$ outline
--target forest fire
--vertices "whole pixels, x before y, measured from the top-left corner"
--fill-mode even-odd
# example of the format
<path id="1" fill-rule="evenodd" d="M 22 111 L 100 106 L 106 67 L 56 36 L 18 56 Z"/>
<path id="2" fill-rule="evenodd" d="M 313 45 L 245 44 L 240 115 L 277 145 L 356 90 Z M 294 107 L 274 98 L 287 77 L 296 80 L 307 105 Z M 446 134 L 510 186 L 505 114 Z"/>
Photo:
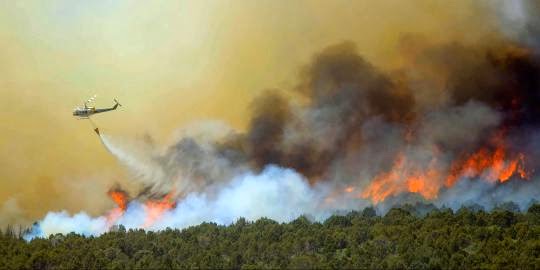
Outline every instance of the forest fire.
<path id="1" fill-rule="evenodd" d="M 110 211 L 106 217 L 107 219 L 107 223 L 109 227 L 113 225 L 123 214 L 127 208 L 128 200 L 128 195 L 126 192 L 119 189 L 113 189 L 108 192 L 109 197 L 110 197 L 117 206 L 111 210 Z"/>
<path id="2" fill-rule="evenodd" d="M 504 139 L 503 133 L 501 131 L 489 141 L 492 147 L 482 147 L 477 151 L 467 155 L 460 159 L 453 161 L 449 170 L 445 172 L 442 165 L 437 161 L 435 152 L 429 166 L 425 169 L 418 169 L 418 164 L 408 164 L 408 160 L 404 153 L 398 154 L 393 165 L 389 171 L 380 173 L 372 180 L 368 186 L 360 195 L 361 198 L 370 199 L 375 203 L 383 202 L 388 196 L 390 196 L 405 192 L 417 193 L 426 199 L 430 200 L 436 198 L 439 191 L 444 185 L 449 188 L 462 178 L 467 178 L 472 179 L 476 178 L 491 182 L 498 181 L 502 183 L 514 177 L 521 179 L 528 179 L 530 174 L 525 167 L 525 155 L 522 153 L 511 153 L 507 148 Z M 349 187 L 345 190 L 348 194 L 353 188 Z"/>
<path id="3" fill-rule="evenodd" d="M 437 45 L 424 52 L 428 60 L 425 64 L 443 69 L 448 82 L 441 91 L 447 93 L 444 103 L 421 99 L 392 74 L 375 68 L 358 54 L 354 45 L 344 42 L 327 48 L 315 55 L 300 83 L 299 88 L 309 101 L 304 104 L 289 103 L 279 92 L 266 92 L 253 101 L 255 110 L 246 133 L 234 133 L 220 141 L 200 142 L 195 138 L 183 138 L 155 157 L 159 151 L 151 151 L 141 156 L 123 149 L 102 134 L 104 145 L 136 174 L 142 176 L 145 188 L 154 192 L 150 197 L 159 199 L 138 200 L 143 219 L 138 226 L 152 229 L 165 217 L 168 210 L 175 208 L 176 199 L 170 187 L 182 183 L 189 183 L 182 192 L 214 192 L 215 187 L 225 183 L 234 183 L 234 179 L 245 176 L 246 171 L 261 172 L 270 165 L 293 170 L 308 181 L 310 188 L 326 183 L 327 193 L 322 196 L 325 207 L 346 207 L 355 203 L 385 204 L 388 198 L 395 198 L 402 194 L 413 193 L 428 201 L 436 201 L 444 197 L 442 193 L 454 188 L 459 181 L 483 182 L 495 185 L 514 179 L 530 179 L 534 166 L 534 151 L 523 146 L 534 137 L 524 133 L 528 130 L 535 130 L 540 113 L 536 108 L 537 100 L 535 85 L 540 85 L 535 74 L 540 74 L 540 59 L 533 59 L 531 55 L 516 54 L 504 46 L 491 48 Z M 110 196 L 119 206 L 108 214 L 110 223 L 121 222 L 127 206 L 126 196 L 112 192 Z M 456 61 L 448 62 L 431 55 L 435 51 L 443 55 L 456 55 Z M 467 78 L 461 71 L 462 66 L 474 66 Z M 441 78 L 421 77 L 430 85 Z M 477 53 L 486 56 L 476 60 Z M 342 198 L 356 202 L 343 203 Z M 347 183 L 339 183 L 343 179 L 348 179 Z M 267 183 L 262 183 L 256 187 L 264 187 Z M 483 197 L 479 192 L 477 198 Z"/>
<path id="4" fill-rule="evenodd" d="M 165 195 L 161 200 L 151 200 L 147 201 L 144 205 L 146 216 L 144 223 L 142 226 L 143 228 L 147 228 L 151 226 L 162 216 L 164 212 L 173 208 L 176 207 L 176 203 L 173 197 L 172 198 L 172 192 Z"/>
<path id="5" fill-rule="evenodd" d="M 62 212 L 50 214 L 41 224 L 47 228 L 71 222 L 79 230 L 88 229 L 96 234 L 108 231 L 111 225 L 157 230 L 169 227 L 182 228 L 208 221 L 229 225 L 242 216 L 252 221 L 265 216 L 284 223 L 305 214 L 321 222 L 334 213 L 374 206 L 381 214 L 393 206 L 419 202 L 458 209 L 464 206 L 479 205 L 489 210 L 504 202 L 516 202 L 522 210 L 540 196 L 540 180 L 533 172 L 540 164 L 540 55 L 531 43 L 494 37 L 483 42 L 431 39 L 415 34 L 407 34 L 400 38 L 394 64 L 376 62 L 377 57 L 362 55 L 364 47 L 358 47 L 354 41 L 343 41 L 315 51 L 309 61 L 301 65 L 284 90 L 271 85 L 254 96 L 242 130 L 214 120 L 197 122 L 184 128 L 166 145 L 160 145 L 149 135 L 139 139 L 104 133 L 99 134 L 102 143 L 130 173 L 131 180 L 137 183 L 139 195 L 131 200 L 125 192 L 115 190 L 108 193 L 117 206 L 105 215 L 95 218 L 64 217 Z M 36 230 L 36 235 L 52 233 Z"/>
<path id="6" fill-rule="evenodd" d="M 415 168 L 417 164 L 408 164 L 406 156 L 403 153 L 399 153 L 391 169 L 387 172 L 381 173 L 374 178 L 369 185 L 360 195 L 360 197 L 366 199 L 368 198 L 377 203 L 382 201 L 389 196 L 398 194 L 406 191 L 420 194 L 427 199 L 432 199 L 436 197 L 440 187 L 437 184 L 437 179 L 440 178 L 440 173 L 436 168 L 436 160 L 434 157 L 426 170 L 422 170 Z"/>
<path id="7" fill-rule="evenodd" d="M 460 160 L 453 163 L 449 174 L 446 180 L 446 186 L 451 187 L 462 177 L 472 178 L 477 177 L 490 181 L 497 181 L 504 182 L 515 176 L 522 179 L 529 179 L 529 174 L 525 168 L 525 155 L 522 153 L 509 153 L 505 144 L 503 136 L 499 134 L 492 139 L 493 151 L 488 147 L 484 147 Z"/>
<path id="8" fill-rule="evenodd" d="M 165 211 L 172 209 L 176 207 L 176 202 L 173 196 L 173 192 L 170 192 L 160 199 L 149 199 L 143 203 L 144 214 L 145 218 L 142 227 L 147 228 L 151 226 L 162 216 Z M 128 194 L 124 191 L 119 189 L 115 189 L 108 192 L 109 196 L 117 206 L 111 210 L 109 212 L 107 216 L 107 223 L 109 227 L 115 224 L 124 214 L 128 206 L 129 202 L 129 198 Z"/>
<path id="9" fill-rule="evenodd" d="M 111 190 L 113 191 L 109 191 L 108 194 L 118 207 L 119 209 L 124 210 L 126 209 L 128 201 L 128 196 L 126 192 L 119 190 Z"/>

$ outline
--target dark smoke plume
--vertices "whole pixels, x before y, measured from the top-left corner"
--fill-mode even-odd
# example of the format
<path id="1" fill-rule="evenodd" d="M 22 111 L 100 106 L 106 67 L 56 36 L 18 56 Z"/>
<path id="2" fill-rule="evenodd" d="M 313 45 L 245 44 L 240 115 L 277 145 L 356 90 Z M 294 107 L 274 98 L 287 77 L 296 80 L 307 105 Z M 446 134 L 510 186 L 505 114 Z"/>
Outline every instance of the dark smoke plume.
<path id="1" fill-rule="evenodd" d="M 539 89 L 540 61 L 532 49 L 512 41 L 496 40 L 489 46 L 454 43 L 446 44 L 430 44 L 412 34 L 403 38 L 404 46 L 415 46 L 404 69 L 388 71 L 380 70 L 359 55 L 353 43 L 345 42 L 330 46 L 315 55 L 301 71 L 298 86 L 286 95 L 281 90 L 268 90 L 252 102 L 252 116 L 246 133 L 231 133 L 217 141 L 201 142 L 193 138 L 184 138 L 163 153 L 155 155 L 152 159 L 163 173 L 160 181 L 151 181 L 142 194 L 165 194 L 173 185 L 181 195 L 227 181 L 239 173 L 251 170 L 261 170 L 269 165 L 292 168 L 307 178 L 312 184 L 321 181 L 365 186 L 382 171 L 390 170 L 399 154 L 406 154 L 409 163 L 404 170 L 427 170 L 431 163 L 436 162 L 435 169 L 447 172 L 451 171 L 455 159 L 465 159 L 474 152 L 484 148 L 494 152 L 500 146 L 493 134 L 503 134 L 511 157 L 525 150 L 522 146 L 531 141 L 529 131 L 538 127 L 540 98 Z M 527 162 L 534 167 L 538 154 L 529 149 Z M 303 102 L 291 102 L 291 98 L 299 98 Z M 427 95 L 426 86 L 432 93 Z M 435 184 L 442 187 L 443 182 Z"/>

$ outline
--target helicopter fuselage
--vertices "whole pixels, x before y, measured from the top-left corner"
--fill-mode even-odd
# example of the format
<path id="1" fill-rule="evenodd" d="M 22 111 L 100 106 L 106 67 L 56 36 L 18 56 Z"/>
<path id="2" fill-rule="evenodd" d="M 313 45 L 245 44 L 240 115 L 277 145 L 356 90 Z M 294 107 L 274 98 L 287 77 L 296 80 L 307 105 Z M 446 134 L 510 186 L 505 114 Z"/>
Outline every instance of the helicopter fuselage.
<path id="1" fill-rule="evenodd" d="M 84 117 L 88 117 L 96 112 L 94 107 L 90 107 L 88 108 L 78 108 L 73 111 L 73 116 Z"/>
<path id="2" fill-rule="evenodd" d="M 115 104 L 114 106 L 109 108 L 97 109 L 94 107 L 89 107 L 85 106 L 84 108 L 76 108 L 73 112 L 73 116 L 76 116 L 82 118 L 87 118 L 94 114 L 109 111 L 115 110 L 120 104 L 115 100 Z"/>

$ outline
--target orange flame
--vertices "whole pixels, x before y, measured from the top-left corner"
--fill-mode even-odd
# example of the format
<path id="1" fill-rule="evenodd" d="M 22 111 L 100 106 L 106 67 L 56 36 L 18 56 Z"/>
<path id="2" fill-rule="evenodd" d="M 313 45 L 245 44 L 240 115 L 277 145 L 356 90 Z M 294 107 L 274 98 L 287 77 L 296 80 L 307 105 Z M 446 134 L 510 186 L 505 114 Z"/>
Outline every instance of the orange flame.
<path id="1" fill-rule="evenodd" d="M 161 199 L 157 200 L 149 200 L 144 203 L 145 218 L 144 222 L 142 226 L 145 228 L 149 227 L 155 223 L 163 214 L 166 211 L 176 206 L 176 203 L 173 197 L 174 190 L 168 194 Z M 108 212 L 106 216 L 107 220 L 107 223 L 109 227 L 115 224 L 124 214 L 127 208 L 129 200 L 128 195 L 126 192 L 119 190 L 112 190 L 107 193 L 117 206 Z"/>
<path id="2" fill-rule="evenodd" d="M 400 153 L 395 160 L 393 165 L 390 171 L 382 173 L 376 176 L 370 184 L 360 195 L 363 198 L 371 198 L 372 201 L 376 203 L 383 201 L 386 197 L 406 191 L 419 194 L 427 199 L 433 199 L 438 195 L 439 186 L 436 179 L 440 178 L 440 172 L 436 169 L 437 161 L 434 157 L 426 170 L 414 168 L 414 164 L 408 164 L 406 157 L 403 153 Z"/>
<path id="3" fill-rule="evenodd" d="M 389 172 L 384 172 L 375 177 L 369 186 L 365 189 L 361 195 L 364 199 L 370 197 L 373 202 L 377 203 L 383 201 L 386 197 L 390 195 L 395 194 L 401 191 L 400 185 L 397 183 L 400 178 L 400 173 L 403 169 L 404 165 L 404 155 L 400 154 L 394 162 L 393 166 Z"/>
<path id="4" fill-rule="evenodd" d="M 107 218 L 107 223 L 110 227 L 111 226 L 122 216 L 125 211 L 127 207 L 128 199 L 128 195 L 124 191 L 116 190 L 112 190 L 108 192 L 108 194 L 113 201 L 114 201 L 117 206 L 117 207 L 111 210 L 108 214 L 106 218 Z"/>
<path id="5" fill-rule="evenodd" d="M 457 180 L 462 177 L 480 177 L 490 181 L 497 181 L 504 182 L 508 180 L 513 176 L 516 176 L 523 179 L 529 179 L 529 174 L 525 169 L 525 156 L 521 152 L 516 155 L 508 155 L 504 142 L 500 136 L 496 136 L 493 140 L 495 146 L 495 150 L 491 151 L 486 146 L 480 149 L 463 160 L 459 160 L 453 164 L 449 175 L 446 181 L 446 186 L 450 187 L 454 185 Z"/>
<path id="6" fill-rule="evenodd" d="M 408 159 L 404 153 L 399 153 L 394 161 L 394 163 L 389 171 L 380 173 L 374 177 L 370 183 L 359 196 L 364 199 L 369 198 L 375 203 L 379 203 L 389 196 L 396 195 L 403 192 L 408 192 L 417 193 L 427 199 L 431 199 L 436 198 L 443 184 L 449 187 L 453 186 L 458 180 L 464 177 L 483 179 L 489 181 L 496 181 L 503 182 L 507 181 L 513 177 L 517 177 L 523 179 L 528 179 L 530 174 L 525 168 L 525 155 L 522 153 L 512 154 L 508 152 L 504 142 L 503 132 L 499 132 L 492 138 L 490 147 L 484 147 L 473 153 L 463 158 L 453 162 L 449 172 L 445 173 L 444 165 L 438 164 L 437 156 L 439 152 L 434 148 L 433 156 L 427 168 L 422 168 L 422 164 L 415 164 Z M 349 187 L 344 191 L 348 193 L 353 190 L 353 187 Z"/>
<path id="7" fill-rule="evenodd" d="M 128 197 L 126 193 L 122 191 L 109 191 L 108 194 L 111 198 L 116 204 L 120 209 L 125 210 L 127 206 L 127 203 Z"/>
<path id="8" fill-rule="evenodd" d="M 143 227 L 146 228 L 151 226 L 162 216 L 164 212 L 175 207 L 176 203 L 173 197 L 173 191 L 161 199 L 159 200 L 150 200 L 145 203 L 145 207 L 146 217 Z"/>

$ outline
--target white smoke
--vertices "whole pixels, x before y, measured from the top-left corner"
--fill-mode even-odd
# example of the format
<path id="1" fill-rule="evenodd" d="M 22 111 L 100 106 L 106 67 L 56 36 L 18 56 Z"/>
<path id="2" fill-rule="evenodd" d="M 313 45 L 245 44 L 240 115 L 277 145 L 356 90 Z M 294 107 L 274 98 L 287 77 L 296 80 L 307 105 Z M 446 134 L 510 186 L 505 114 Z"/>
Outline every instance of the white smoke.
<path id="1" fill-rule="evenodd" d="M 219 188 L 217 193 L 208 192 L 200 193 L 192 193 L 177 202 L 177 206 L 173 209 L 166 212 L 153 224 L 147 229 L 156 230 L 167 228 L 183 228 L 205 222 L 214 222 L 218 224 L 229 224 L 241 217 L 251 220 L 256 220 L 262 217 L 270 218 L 279 222 L 290 222 L 301 215 L 305 215 L 322 222 L 336 210 L 330 205 L 325 204 L 324 200 L 329 194 L 329 189 L 322 186 L 312 187 L 301 175 L 290 169 L 268 166 L 260 174 L 248 173 L 237 176 L 230 182 Z M 112 224 L 107 224 L 107 219 L 103 216 L 93 218 L 83 212 L 70 216 L 66 211 L 48 213 L 33 229 L 25 238 L 28 240 L 37 237 L 46 237 L 52 234 L 74 232 L 85 235 L 99 235 L 107 231 Z M 122 225 L 127 228 L 142 228 L 146 218 L 145 205 L 133 200 L 128 206 L 123 215 L 114 225 Z"/>
<path id="2" fill-rule="evenodd" d="M 88 236 L 91 235 L 100 235 L 108 230 L 107 222 L 105 217 L 97 217 L 95 218 L 90 216 L 84 212 L 81 212 L 72 216 L 65 211 L 59 212 L 49 212 L 43 220 L 33 226 L 32 231 L 24 236 L 25 240 L 30 240 L 36 237 L 46 237 L 50 235 L 59 233 L 66 234 L 72 232 Z"/>
<path id="3" fill-rule="evenodd" d="M 485 181 L 478 179 L 463 179 L 450 188 L 442 191 L 435 203 L 438 207 L 449 207 L 455 210 L 463 206 L 480 205 L 488 211 L 499 204 L 507 202 L 512 202 L 517 204 L 521 210 L 525 210 L 538 198 L 540 198 L 540 181 L 535 180 L 508 181 L 504 183 Z"/>
<path id="4" fill-rule="evenodd" d="M 511 38 L 529 45 L 536 47 L 540 46 L 540 40 L 538 39 L 540 31 L 540 18 L 537 14 L 540 9 L 540 2 L 536 0 L 514 0 L 510 1 L 500 0 L 486 2 L 493 7 L 497 16 L 497 21 L 502 32 Z"/>

